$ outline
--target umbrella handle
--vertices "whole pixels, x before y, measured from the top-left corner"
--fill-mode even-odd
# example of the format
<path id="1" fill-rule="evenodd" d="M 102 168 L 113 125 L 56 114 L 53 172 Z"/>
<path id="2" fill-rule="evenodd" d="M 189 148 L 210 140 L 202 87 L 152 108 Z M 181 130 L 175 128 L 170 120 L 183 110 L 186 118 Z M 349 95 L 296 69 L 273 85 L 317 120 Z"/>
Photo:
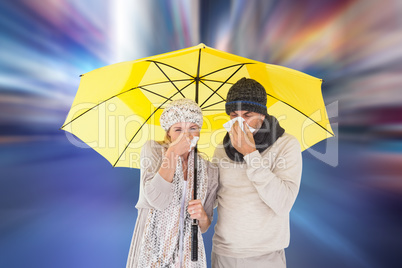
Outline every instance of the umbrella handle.
<path id="1" fill-rule="evenodd" d="M 192 231 L 191 248 L 191 260 L 194 262 L 198 261 L 198 225 L 196 220 L 194 220 L 192 224 Z"/>
<path id="2" fill-rule="evenodd" d="M 194 262 L 198 261 L 198 224 L 197 220 L 194 219 L 192 223 L 192 229 L 191 248 L 191 260 Z M 197 155 L 197 150 L 198 152 L 197 145 L 196 145 L 194 149 L 194 177 L 193 175 L 194 181 L 194 199 L 196 199 L 197 195 L 197 172 L 198 168 Z"/>

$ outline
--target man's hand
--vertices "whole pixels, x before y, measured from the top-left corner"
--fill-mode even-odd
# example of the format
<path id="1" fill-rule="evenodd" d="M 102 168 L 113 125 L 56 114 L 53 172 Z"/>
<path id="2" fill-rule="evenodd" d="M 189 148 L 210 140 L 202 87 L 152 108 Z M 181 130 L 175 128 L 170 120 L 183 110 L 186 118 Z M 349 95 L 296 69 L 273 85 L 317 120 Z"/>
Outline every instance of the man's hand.
<path id="1" fill-rule="evenodd" d="M 243 132 L 238 122 L 238 120 L 232 127 L 230 132 L 229 130 L 229 136 L 231 140 L 231 142 L 234 148 L 239 152 L 244 155 L 246 155 L 256 150 L 255 143 L 253 136 L 253 135 L 250 131 L 245 121 L 243 121 L 243 126 L 245 130 L 246 133 Z"/>

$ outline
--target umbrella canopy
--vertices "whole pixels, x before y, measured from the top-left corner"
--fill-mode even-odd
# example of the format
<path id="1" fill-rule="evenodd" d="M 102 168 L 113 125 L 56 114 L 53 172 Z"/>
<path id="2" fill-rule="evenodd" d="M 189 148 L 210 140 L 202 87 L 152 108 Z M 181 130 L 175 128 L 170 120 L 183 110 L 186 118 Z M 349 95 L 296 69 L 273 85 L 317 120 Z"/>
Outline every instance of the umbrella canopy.
<path id="1" fill-rule="evenodd" d="M 193 47 L 133 61 L 118 63 L 94 70 L 82 75 L 80 86 L 64 125 L 60 128 L 75 135 L 106 158 L 114 166 L 139 168 L 141 148 L 148 139 L 163 140 L 165 131 L 160 127 L 159 118 L 167 103 L 180 98 L 189 98 L 195 100 L 201 107 L 204 117 L 204 121 L 197 149 L 211 157 L 216 146 L 223 138 L 226 132 L 222 126 L 229 118 L 225 112 L 226 95 L 230 87 L 242 77 L 255 79 L 266 88 L 268 100 L 268 113 L 275 116 L 286 131 L 296 137 L 304 150 L 318 142 L 334 135 L 330 125 L 321 92 L 321 80 L 301 72 L 280 66 L 263 63 L 221 51 L 200 44 Z"/>

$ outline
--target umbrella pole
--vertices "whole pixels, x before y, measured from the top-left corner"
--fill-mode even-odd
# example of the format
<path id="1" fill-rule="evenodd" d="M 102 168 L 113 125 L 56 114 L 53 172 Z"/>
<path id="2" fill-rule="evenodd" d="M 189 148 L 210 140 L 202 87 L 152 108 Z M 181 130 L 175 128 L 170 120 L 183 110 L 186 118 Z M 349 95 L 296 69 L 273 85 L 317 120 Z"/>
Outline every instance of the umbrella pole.
<path id="1" fill-rule="evenodd" d="M 197 220 L 194 219 L 192 225 L 192 229 L 191 250 L 191 259 L 193 262 L 198 261 L 198 224 Z M 197 154 L 198 148 L 197 150 L 197 145 L 195 145 L 194 150 L 194 174 L 193 178 L 194 178 L 193 182 L 194 190 L 194 200 L 197 199 L 197 173 L 198 167 Z M 195 82 L 195 101 L 198 105 L 199 85 L 200 79 L 199 72 L 200 74 L 201 53 L 201 49 L 199 49 L 198 65 L 197 70 L 197 74 L 194 80 Z"/>
<path id="2" fill-rule="evenodd" d="M 193 262 L 198 261 L 198 223 L 196 219 L 193 219 L 192 226 L 192 230 L 191 249 L 191 259 Z M 197 172 L 198 168 L 197 155 L 197 144 L 194 149 L 194 174 L 193 178 L 194 178 L 193 182 L 194 190 L 194 200 L 197 199 Z"/>

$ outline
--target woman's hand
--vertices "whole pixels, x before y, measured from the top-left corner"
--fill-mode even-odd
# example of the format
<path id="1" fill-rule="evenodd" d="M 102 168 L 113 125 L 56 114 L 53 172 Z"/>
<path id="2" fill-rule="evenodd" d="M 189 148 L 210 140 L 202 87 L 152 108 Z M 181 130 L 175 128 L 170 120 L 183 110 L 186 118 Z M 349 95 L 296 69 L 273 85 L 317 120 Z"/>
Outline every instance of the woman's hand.
<path id="1" fill-rule="evenodd" d="M 202 232 L 206 232 L 209 227 L 211 223 L 202 205 L 201 200 L 192 200 L 189 202 L 188 209 L 188 214 L 189 212 L 191 218 L 199 221 L 199 225 Z"/>
<path id="2" fill-rule="evenodd" d="M 168 149 L 167 152 L 168 153 L 172 153 L 175 155 L 181 156 L 189 152 L 190 148 L 191 140 L 190 134 L 188 133 L 182 133 L 177 139 L 170 144 Z"/>
<path id="3" fill-rule="evenodd" d="M 182 133 L 176 140 L 170 144 L 168 149 L 163 157 L 161 166 L 159 170 L 159 175 L 167 181 L 167 182 L 172 183 L 175 171 L 178 158 L 187 152 L 190 148 L 189 134 Z"/>

